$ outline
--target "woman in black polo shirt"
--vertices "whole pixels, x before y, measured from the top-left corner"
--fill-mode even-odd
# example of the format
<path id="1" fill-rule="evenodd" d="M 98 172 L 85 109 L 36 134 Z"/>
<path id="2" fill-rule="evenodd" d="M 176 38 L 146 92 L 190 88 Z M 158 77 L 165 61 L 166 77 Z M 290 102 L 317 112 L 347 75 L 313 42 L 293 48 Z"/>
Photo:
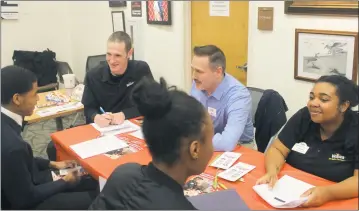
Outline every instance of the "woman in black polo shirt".
<path id="1" fill-rule="evenodd" d="M 309 195 L 309 199 L 303 206 L 310 207 L 319 206 L 329 201 L 353 198 L 358 197 L 358 170 L 359 166 L 358 143 L 358 113 L 350 109 L 358 105 L 358 87 L 353 81 L 341 76 L 334 75 L 330 76 L 323 76 L 317 80 L 309 96 L 309 100 L 306 107 L 301 109 L 291 117 L 277 138 L 267 151 L 265 160 L 266 174 L 258 180 L 257 184 L 269 183 L 272 187 L 277 180 L 277 175 L 285 162 L 301 170 L 338 183 L 328 186 L 315 187 L 304 194 Z"/>

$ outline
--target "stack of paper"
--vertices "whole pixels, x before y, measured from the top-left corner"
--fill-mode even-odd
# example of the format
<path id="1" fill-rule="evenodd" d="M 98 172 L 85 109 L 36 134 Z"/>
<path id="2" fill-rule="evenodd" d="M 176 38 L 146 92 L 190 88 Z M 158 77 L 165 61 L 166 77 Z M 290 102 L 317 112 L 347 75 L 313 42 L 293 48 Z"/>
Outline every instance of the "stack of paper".
<path id="1" fill-rule="evenodd" d="M 210 166 L 217 167 L 215 168 L 227 169 L 233 165 L 236 160 L 241 156 L 241 153 L 231 152 L 225 152 L 215 160 Z"/>
<path id="2" fill-rule="evenodd" d="M 308 190 L 314 186 L 294 178 L 287 175 L 285 175 L 278 180 L 273 189 L 269 189 L 268 184 L 257 185 L 253 187 L 254 191 L 260 196 L 268 203 L 272 206 L 276 208 L 295 208 L 303 204 L 309 197 L 300 197 L 304 192 Z"/>
<path id="3" fill-rule="evenodd" d="M 144 140 L 144 136 L 141 129 L 140 129 L 135 132 L 128 134 L 132 136 L 133 136 L 142 140 Z"/>
<path id="4" fill-rule="evenodd" d="M 115 132 L 112 134 L 119 134 L 134 131 L 136 131 L 140 129 L 140 126 L 137 125 L 127 120 L 122 124 L 120 125 L 112 125 L 105 127 L 102 128 L 97 125 L 98 124 L 92 123 L 91 125 L 102 134 L 104 133 L 113 132 Z"/>
<path id="5" fill-rule="evenodd" d="M 255 168 L 255 166 L 248 164 L 240 162 L 239 162 L 230 168 L 218 174 L 218 177 L 220 177 L 226 180 L 234 182 L 238 180 L 246 174 Z"/>
<path id="6" fill-rule="evenodd" d="M 84 105 L 80 102 L 71 102 L 73 103 L 63 104 L 65 105 L 51 107 L 44 109 L 42 109 L 36 112 L 38 115 L 42 117 L 47 116 L 53 115 L 59 112 L 61 112 L 65 111 L 79 108 L 83 106 Z"/>
<path id="7" fill-rule="evenodd" d="M 101 154 L 114 150 L 124 148 L 128 146 L 126 142 L 120 139 L 115 136 L 103 136 L 103 137 L 83 142 L 78 144 L 72 145 L 69 147 L 73 150 L 83 159 L 87 158 Z"/>

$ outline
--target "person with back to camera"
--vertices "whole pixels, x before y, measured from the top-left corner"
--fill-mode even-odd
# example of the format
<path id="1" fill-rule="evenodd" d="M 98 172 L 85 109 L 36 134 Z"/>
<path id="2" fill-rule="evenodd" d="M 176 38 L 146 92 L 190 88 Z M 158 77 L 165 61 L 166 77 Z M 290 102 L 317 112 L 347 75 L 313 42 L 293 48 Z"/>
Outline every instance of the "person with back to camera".
<path id="1" fill-rule="evenodd" d="M 130 163 L 122 165 L 116 168 L 107 181 L 102 191 L 90 207 L 90 209 L 145 209 L 160 210 L 164 209 L 173 210 L 191 210 L 196 209 L 187 199 L 184 195 L 183 185 L 190 176 L 199 174 L 203 172 L 212 156 L 213 152 L 212 138 L 214 134 L 212 122 L 209 116 L 201 104 L 195 99 L 184 92 L 173 89 L 167 89 L 165 80 L 162 77 L 159 84 L 153 80 L 144 79 L 134 88 L 132 97 L 140 112 L 144 117 L 142 129 L 152 160 L 148 165 L 141 165 L 134 163 Z"/>
<path id="2" fill-rule="evenodd" d="M 274 186 L 277 180 L 277 175 L 285 162 L 296 168 L 331 181 L 338 182 L 332 185 L 315 187 L 305 192 L 302 196 L 309 196 L 308 201 L 301 206 L 306 207 L 311 207 L 320 206 L 327 202 L 337 200 L 354 198 L 358 197 L 358 170 L 359 166 L 358 135 L 358 113 L 351 109 L 358 105 L 358 86 L 352 81 L 342 76 L 332 75 L 330 76 L 323 76 L 318 79 L 315 84 L 309 95 L 309 100 L 306 107 L 301 109 L 291 117 L 277 138 L 267 151 L 265 158 L 266 174 L 256 182 L 262 184 L 269 183 L 270 188 Z"/>

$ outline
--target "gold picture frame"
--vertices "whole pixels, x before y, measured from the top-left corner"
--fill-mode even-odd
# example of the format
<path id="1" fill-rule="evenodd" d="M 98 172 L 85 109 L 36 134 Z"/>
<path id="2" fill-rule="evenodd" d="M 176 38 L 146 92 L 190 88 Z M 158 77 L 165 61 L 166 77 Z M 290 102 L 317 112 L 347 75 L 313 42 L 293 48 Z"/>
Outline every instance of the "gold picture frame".
<path id="1" fill-rule="evenodd" d="M 317 15 L 352 16 L 358 16 L 358 0 L 352 0 L 330 1 L 322 1 L 316 0 L 310 1 L 296 0 L 284 1 L 285 7 L 285 14 L 309 15 Z"/>
<path id="2" fill-rule="evenodd" d="M 358 32 L 337 31 L 302 29 L 295 29 L 295 55 L 294 79 L 311 82 L 315 82 L 321 75 L 342 75 L 353 81 L 357 82 L 358 70 Z"/>

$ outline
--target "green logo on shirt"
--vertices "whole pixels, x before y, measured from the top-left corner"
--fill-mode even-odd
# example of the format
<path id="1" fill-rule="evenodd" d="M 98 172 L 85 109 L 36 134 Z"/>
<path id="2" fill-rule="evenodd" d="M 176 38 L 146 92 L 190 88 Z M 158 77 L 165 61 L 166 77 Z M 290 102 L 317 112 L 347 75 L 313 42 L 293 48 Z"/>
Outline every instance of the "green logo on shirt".
<path id="1" fill-rule="evenodd" d="M 341 155 L 338 153 L 334 154 L 332 154 L 332 157 L 328 159 L 330 160 L 343 161 L 345 161 L 345 156 Z"/>

